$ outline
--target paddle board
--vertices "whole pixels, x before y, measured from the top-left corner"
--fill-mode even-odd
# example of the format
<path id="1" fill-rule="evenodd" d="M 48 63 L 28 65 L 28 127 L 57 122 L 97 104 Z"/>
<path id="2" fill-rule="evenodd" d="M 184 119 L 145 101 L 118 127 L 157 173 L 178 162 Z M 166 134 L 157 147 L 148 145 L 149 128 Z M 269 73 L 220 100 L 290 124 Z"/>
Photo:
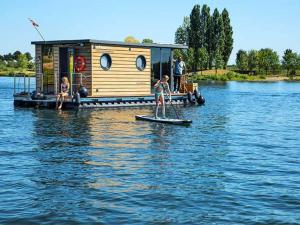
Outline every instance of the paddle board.
<path id="1" fill-rule="evenodd" d="M 179 125 L 187 125 L 192 123 L 192 120 L 175 119 L 167 118 L 156 118 L 153 116 L 141 115 L 137 115 L 135 116 L 137 120 L 143 120 L 153 122 L 165 123 Z"/>

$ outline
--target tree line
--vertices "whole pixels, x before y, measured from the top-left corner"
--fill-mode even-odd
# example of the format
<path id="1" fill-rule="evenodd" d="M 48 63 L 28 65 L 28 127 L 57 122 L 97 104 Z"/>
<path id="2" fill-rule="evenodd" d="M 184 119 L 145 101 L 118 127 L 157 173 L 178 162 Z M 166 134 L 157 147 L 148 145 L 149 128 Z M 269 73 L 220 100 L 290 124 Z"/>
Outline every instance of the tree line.
<path id="1" fill-rule="evenodd" d="M 14 53 L 10 53 L 2 55 L 0 55 L 0 70 L 17 69 L 23 70 L 34 69 L 34 63 L 32 62 L 33 58 L 29 52 L 23 53 L 19 51 L 15 51 Z"/>
<path id="2" fill-rule="evenodd" d="M 291 76 L 296 75 L 296 70 L 300 68 L 300 55 L 290 49 L 286 49 L 282 58 L 281 61 L 277 52 L 269 48 L 263 48 L 259 50 L 249 50 L 251 51 L 240 50 L 237 52 L 236 59 L 236 65 L 238 69 L 242 72 L 251 73 L 265 73 L 266 75 L 270 73 L 274 74 L 278 74 L 281 70 L 285 68 L 287 76 Z"/>
<path id="3" fill-rule="evenodd" d="M 205 69 L 212 69 L 214 65 L 216 70 L 220 68 L 226 68 L 233 48 L 233 30 L 230 21 L 229 12 L 224 8 L 221 14 L 216 7 L 211 15 L 209 6 L 205 5 L 201 8 L 198 4 L 193 7 L 189 17 L 184 17 L 183 24 L 179 26 L 175 33 L 175 43 L 187 45 L 189 47 L 188 51 L 178 50 L 175 51 L 175 56 L 182 56 L 187 63 L 188 67 L 194 71 L 198 69 L 202 70 Z"/>
<path id="4" fill-rule="evenodd" d="M 144 43 L 152 44 L 153 42 L 153 40 L 149 38 L 145 38 L 141 41 L 143 42 L 141 42 L 137 39 L 134 37 L 130 35 L 131 36 L 128 36 L 124 38 L 124 42 L 129 43 L 141 43 L 146 44 Z"/>

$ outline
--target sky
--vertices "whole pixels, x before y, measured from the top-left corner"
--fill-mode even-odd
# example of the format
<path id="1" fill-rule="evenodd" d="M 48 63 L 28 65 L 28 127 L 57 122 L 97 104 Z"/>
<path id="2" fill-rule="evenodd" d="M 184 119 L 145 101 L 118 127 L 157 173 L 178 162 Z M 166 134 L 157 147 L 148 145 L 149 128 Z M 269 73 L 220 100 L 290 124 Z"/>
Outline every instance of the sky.
<path id="1" fill-rule="evenodd" d="M 229 12 L 234 34 L 234 46 L 229 63 L 234 64 L 236 53 L 239 49 L 250 50 L 250 49 L 271 48 L 276 50 L 281 57 L 285 49 L 289 48 L 300 53 L 300 0 L 210 0 L 202 1 L 186 0 L 182 1 L 162 0 L 143 1 L 139 0 L 53 0 L 49 1 L 35 0 L 0 0 L 0 54 L 4 54 L 18 50 L 22 52 L 34 52 L 34 46 L 29 42 L 41 39 L 28 20 L 28 16 L 35 20 L 39 25 L 40 30 L 46 40 L 77 39 L 92 39 L 118 41 L 123 41 L 126 36 L 131 35 L 140 40 L 144 38 L 151 38 L 157 43 L 164 43 L 169 44 L 174 43 L 174 33 L 183 20 L 183 16 L 189 16 L 194 4 L 206 4 L 211 8 L 211 12 L 217 7 L 221 12 L 225 7 Z"/>

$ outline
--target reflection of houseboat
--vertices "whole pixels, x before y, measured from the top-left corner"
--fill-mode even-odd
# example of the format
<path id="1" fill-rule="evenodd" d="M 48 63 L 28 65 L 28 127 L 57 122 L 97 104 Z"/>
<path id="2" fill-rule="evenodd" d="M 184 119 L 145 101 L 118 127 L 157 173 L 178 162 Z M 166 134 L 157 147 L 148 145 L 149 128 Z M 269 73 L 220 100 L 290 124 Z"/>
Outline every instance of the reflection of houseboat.
<path id="1" fill-rule="evenodd" d="M 65 101 L 64 108 L 71 108 L 112 107 L 123 106 L 148 105 L 155 104 L 152 90 L 153 82 L 165 75 L 170 75 L 170 87 L 173 87 L 173 49 L 185 49 L 188 47 L 181 45 L 151 44 L 137 44 L 108 41 L 103 41 L 86 39 L 84 40 L 73 40 L 45 41 L 32 42 L 35 46 L 36 70 L 36 90 L 34 94 L 23 92 L 14 94 L 14 103 L 18 106 L 37 106 L 54 107 L 55 103 L 55 97 L 59 90 L 61 78 L 68 75 L 71 84 L 70 97 Z M 200 97 L 196 94 L 192 94 L 194 86 L 190 85 L 190 92 L 184 91 L 173 96 L 174 103 L 181 104 L 192 103 Z"/>

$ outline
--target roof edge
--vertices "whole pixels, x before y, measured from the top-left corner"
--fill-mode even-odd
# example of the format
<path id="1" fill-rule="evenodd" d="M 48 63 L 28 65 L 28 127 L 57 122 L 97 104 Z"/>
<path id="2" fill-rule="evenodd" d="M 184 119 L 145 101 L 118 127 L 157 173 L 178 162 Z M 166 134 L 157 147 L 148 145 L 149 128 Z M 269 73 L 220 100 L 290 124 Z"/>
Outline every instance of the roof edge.
<path id="1" fill-rule="evenodd" d="M 42 41 L 32 41 L 31 44 L 38 45 L 51 45 L 60 44 L 84 44 L 88 43 L 93 44 L 114 45 L 118 45 L 132 47 L 139 47 L 144 48 L 149 47 L 149 48 L 153 47 L 164 48 L 183 49 L 187 49 L 189 47 L 185 45 L 172 44 L 168 44 L 146 43 L 130 43 L 115 41 L 98 40 L 90 39 L 79 39 L 77 40 L 62 40 Z"/>

